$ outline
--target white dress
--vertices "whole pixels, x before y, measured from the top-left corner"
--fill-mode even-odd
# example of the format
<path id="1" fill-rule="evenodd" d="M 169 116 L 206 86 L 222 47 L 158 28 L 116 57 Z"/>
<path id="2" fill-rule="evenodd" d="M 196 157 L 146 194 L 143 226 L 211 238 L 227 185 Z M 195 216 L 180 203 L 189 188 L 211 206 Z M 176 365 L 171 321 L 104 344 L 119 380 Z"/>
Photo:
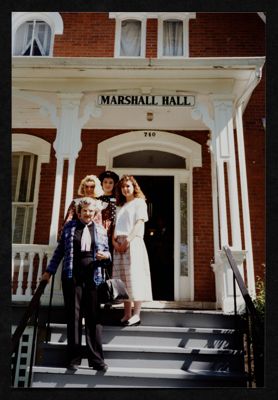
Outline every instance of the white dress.
<path id="1" fill-rule="evenodd" d="M 144 225 L 143 223 L 141 229 L 135 238 L 132 239 L 126 252 L 122 254 L 118 252 L 114 249 L 113 266 L 113 278 L 120 278 L 126 285 L 129 296 L 129 300 L 134 301 L 152 301 L 152 294 L 149 261 L 145 244 L 143 239 L 144 233 Z M 146 203 L 143 199 L 136 198 L 128 202 L 127 202 L 121 207 L 117 207 L 115 230 L 114 234 L 120 244 L 132 230 L 137 220 L 144 220 L 144 222 L 148 220 L 147 208 Z"/>

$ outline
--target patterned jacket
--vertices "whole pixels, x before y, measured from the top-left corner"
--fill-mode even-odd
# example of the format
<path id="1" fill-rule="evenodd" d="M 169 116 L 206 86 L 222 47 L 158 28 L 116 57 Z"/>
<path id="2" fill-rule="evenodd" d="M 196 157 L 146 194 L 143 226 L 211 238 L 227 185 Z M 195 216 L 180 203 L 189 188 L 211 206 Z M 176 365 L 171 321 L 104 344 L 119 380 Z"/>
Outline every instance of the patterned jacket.
<path id="1" fill-rule="evenodd" d="M 77 220 L 71 220 L 64 226 L 61 237 L 52 257 L 46 269 L 46 271 L 53 275 L 55 274 L 60 263 L 63 258 L 63 267 L 62 271 L 65 278 L 72 278 L 73 274 L 73 241 L 77 223 Z M 108 242 L 108 238 L 107 233 L 104 227 L 100 224 L 94 223 L 94 237 L 95 243 L 93 252 L 92 256 L 94 261 L 96 261 L 96 252 L 99 251 L 105 252 L 109 258 L 109 262 L 111 259 L 111 255 L 109 251 Z"/>

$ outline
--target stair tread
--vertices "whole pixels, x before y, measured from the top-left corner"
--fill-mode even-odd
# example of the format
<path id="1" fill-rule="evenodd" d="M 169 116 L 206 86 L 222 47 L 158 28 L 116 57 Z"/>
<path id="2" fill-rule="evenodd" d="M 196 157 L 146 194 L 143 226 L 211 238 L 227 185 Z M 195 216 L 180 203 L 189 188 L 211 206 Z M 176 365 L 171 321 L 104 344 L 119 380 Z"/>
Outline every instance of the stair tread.
<path id="1" fill-rule="evenodd" d="M 200 377 L 208 379 L 228 379 L 230 380 L 246 378 L 246 374 L 244 373 L 211 371 L 189 370 L 160 368 L 148 368 L 146 367 L 142 368 L 134 367 L 130 368 L 120 367 L 108 367 L 108 369 L 105 373 L 100 372 L 106 376 L 140 377 L 149 378 L 187 379 L 200 379 Z M 98 375 L 101 373 L 85 366 L 81 366 L 75 371 L 71 371 L 66 368 L 55 367 L 33 366 L 33 373 L 57 374 L 72 375 Z"/>
<path id="2" fill-rule="evenodd" d="M 152 332 L 175 333 L 204 333 L 227 334 L 234 334 L 236 330 L 228 328 L 227 329 L 219 328 L 195 328 L 177 327 L 155 326 L 145 325 L 130 327 L 126 327 L 110 325 L 103 325 L 103 330 L 108 331 L 124 331 L 128 332 L 132 331 L 145 332 Z M 66 329 L 66 324 L 59 324 L 55 323 L 49 325 L 53 329 Z"/>
<path id="3" fill-rule="evenodd" d="M 244 353 L 243 350 L 235 349 L 225 349 L 205 348 L 187 347 L 187 348 L 175 346 L 152 345 L 138 344 L 103 344 L 103 351 L 115 351 L 138 352 L 155 352 L 172 353 L 195 354 L 205 354 L 214 355 L 212 354 L 221 355 L 241 355 Z M 52 341 L 44 344 L 45 347 L 62 347 L 66 346 L 66 342 L 61 343 Z"/>

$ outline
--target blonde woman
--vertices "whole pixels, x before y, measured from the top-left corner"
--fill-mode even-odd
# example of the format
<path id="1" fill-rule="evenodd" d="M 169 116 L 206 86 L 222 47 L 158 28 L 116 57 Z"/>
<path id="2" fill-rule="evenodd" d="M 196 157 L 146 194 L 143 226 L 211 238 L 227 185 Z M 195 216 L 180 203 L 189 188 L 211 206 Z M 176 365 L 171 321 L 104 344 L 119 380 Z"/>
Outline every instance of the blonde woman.
<path id="1" fill-rule="evenodd" d="M 113 259 L 113 278 L 120 278 L 126 285 L 129 296 L 129 300 L 124 302 L 124 315 L 120 322 L 124 325 L 131 326 L 140 324 L 140 318 L 141 306 L 143 301 L 152 301 L 152 295 L 150 271 L 148 256 L 145 244 L 143 239 L 144 233 L 144 223 L 148 220 L 147 207 L 144 195 L 134 177 L 125 174 L 117 184 L 117 207 L 116 222 L 113 237 L 114 254 Z M 134 306 L 132 313 L 132 302 Z"/>
<path id="2" fill-rule="evenodd" d="M 73 219 L 78 219 L 77 212 L 77 207 L 82 197 L 88 197 L 93 199 L 97 199 L 105 193 L 102 188 L 101 183 L 97 176 L 93 175 L 86 175 L 81 181 L 78 190 L 78 195 L 81 197 L 73 199 L 67 211 L 61 230 L 65 224 L 69 221 Z M 101 201 L 98 206 L 99 210 L 95 215 L 94 222 L 98 223 L 102 223 L 101 213 L 102 207 L 101 208 Z"/>

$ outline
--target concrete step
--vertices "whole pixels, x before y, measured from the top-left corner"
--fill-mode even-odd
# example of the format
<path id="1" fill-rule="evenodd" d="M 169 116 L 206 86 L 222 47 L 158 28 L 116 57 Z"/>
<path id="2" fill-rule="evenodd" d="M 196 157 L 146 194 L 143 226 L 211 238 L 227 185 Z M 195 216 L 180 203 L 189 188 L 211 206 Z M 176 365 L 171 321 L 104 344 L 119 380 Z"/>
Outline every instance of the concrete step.
<path id="1" fill-rule="evenodd" d="M 235 330 L 231 329 L 188 328 L 177 327 L 145 326 L 142 325 L 134 327 L 103 326 L 103 344 L 120 344 L 150 345 L 154 345 L 158 344 L 162 346 L 175 346 L 187 348 L 206 348 L 229 349 L 237 348 L 240 344 L 235 336 Z M 52 342 L 67 343 L 66 325 L 62 324 L 50 324 L 51 331 L 50 340 Z M 85 345 L 84 331 L 82 341 Z"/>
<path id="2" fill-rule="evenodd" d="M 193 328 L 209 328 L 232 329 L 238 329 L 242 324 L 241 320 L 236 326 L 234 316 L 225 314 L 221 311 L 215 310 L 197 310 L 175 309 L 150 309 L 143 309 L 141 313 L 141 320 L 143 325 L 156 326 L 182 327 Z M 112 307 L 110 310 L 102 309 L 102 321 L 103 325 L 119 325 L 119 322 L 123 315 L 123 307 L 118 305 Z M 56 323 L 66 323 L 64 308 L 62 307 L 53 307 L 51 311 L 51 322 Z M 42 307 L 40 311 L 39 322 L 42 327 L 47 321 L 48 312 L 47 307 Z"/>
<path id="3" fill-rule="evenodd" d="M 51 314 L 50 336 L 48 344 L 43 342 L 44 335 L 37 348 L 36 364 L 34 371 L 33 387 L 156 387 L 160 388 L 183 387 L 211 387 L 246 386 L 246 378 L 244 372 L 244 357 L 241 330 L 241 321 L 217 311 L 187 310 L 142 309 L 141 318 L 141 325 L 134 327 L 123 327 L 119 325 L 119 321 L 123 314 L 122 306 L 114 306 L 110 309 L 102 309 L 103 336 L 103 347 L 105 360 L 109 367 L 106 373 L 98 372 L 88 368 L 84 331 L 82 336 L 83 348 L 83 357 L 81 367 L 75 372 L 67 370 L 66 351 L 67 338 L 64 312 Z M 41 320 L 39 325 L 44 326 L 46 321 Z"/>
<path id="4" fill-rule="evenodd" d="M 231 371 L 243 372 L 243 352 L 239 350 L 223 349 L 209 349 L 187 348 L 175 346 L 123 344 L 104 344 L 103 347 L 105 360 L 110 367 L 143 367 L 147 365 L 153 368 L 170 368 L 188 370 L 192 369 L 202 371 Z M 41 357 L 37 357 L 36 364 L 38 365 L 63 367 L 66 366 L 66 343 L 49 342 L 43 346 L 42 350 Z M 86 358 L 86 347 L 83 345 L 83 355 L 82 366 L 88 365 Z"/>
<path id="5" fill-rule="evenodd" d="M 205 328 L 234 329 L 240 327 L 235 325 L 235 319 L 233 315 L 226 315 L 221 312 L 214 311 L 188 310 L 149 310 L 151 309 L 141 311 L 141 321 L 143 325 L 176 327 L 199 328 Z M 119 325 L 119 321 L 123 314 L 123 310 L 114 308 L 110 310 L 103 310 L 102 315 L 102 319 L 103 325 Z"/>
<path id="6" fill-rule="evenodd" d="M 214 372 L 198 371 L 184 371 L 180 369 L 165 368 L 135 367 L 109 367 L 105 373 L 93 370 L 83 366 L 76 371 L 70 371 L 65 368 L 40 367 L 36 366 L 33 369 L 33 376 L 32 387 L 49 388 L 102 388 L 106 387 L 121 388 L 171 388 L 194 387 L 227 387 L 231 386 L 242 387 L 246 386 L 246 379 L 245 375 L 237 373 Z"/>

